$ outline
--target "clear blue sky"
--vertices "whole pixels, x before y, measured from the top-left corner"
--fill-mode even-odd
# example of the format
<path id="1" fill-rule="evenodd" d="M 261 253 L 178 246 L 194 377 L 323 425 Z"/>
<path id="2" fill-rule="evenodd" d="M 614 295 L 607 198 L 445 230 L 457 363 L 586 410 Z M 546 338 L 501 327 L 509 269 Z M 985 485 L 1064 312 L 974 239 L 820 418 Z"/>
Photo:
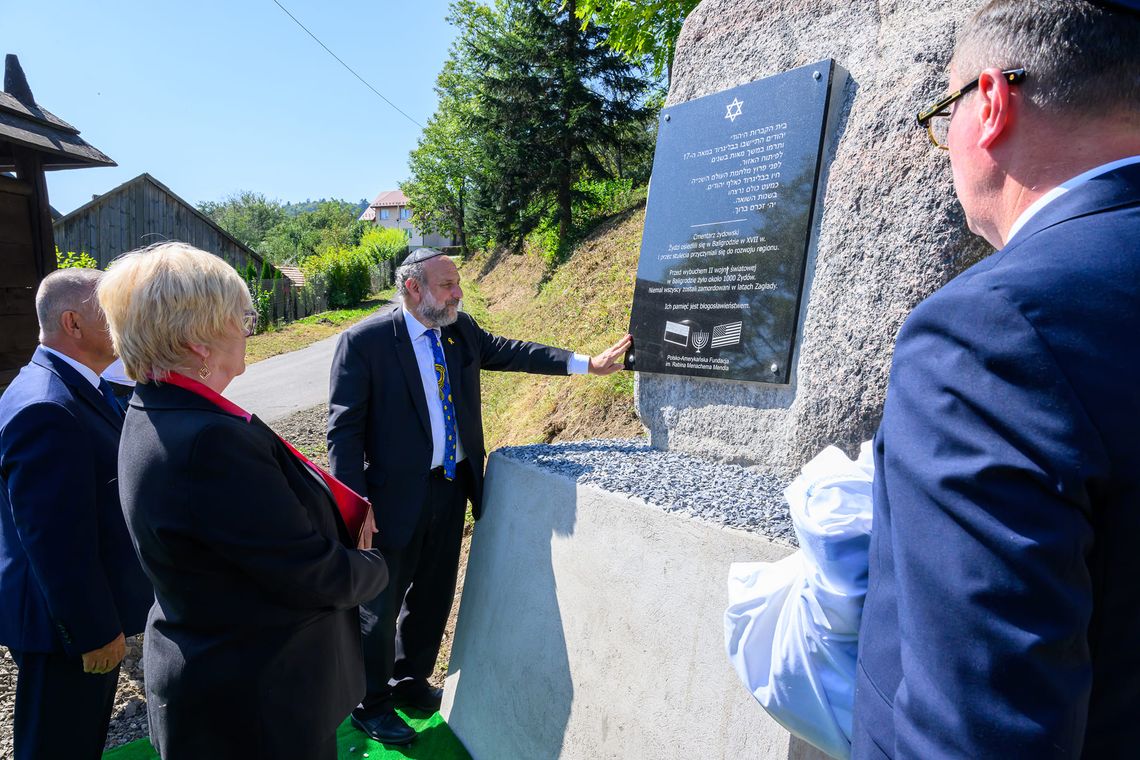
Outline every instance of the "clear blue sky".
<path id="1" fill-rule="evenodd" d="M 48 172 L 48 188 L 52 203 L 63 214 L 142 172 L 149 172 L 190 203 L 219 199 L 245 189 L 287 202 L 323 198 L 367 199 L 407 178 L 407 157 L 422 130 L 364 87 L 270 0 L 61 0 L 54 3 L 0 0 L 0 53 L 17 53 L 38 104 L 79 129 L 83 138 L 115 160 L 120 166 Z M 437 106 L 433 87 L 456 31 L 446 23 L 447 0 L 347 2 L 340 0 L 280 0 L 302 23 L 375 88 L 423 125 Z"/>

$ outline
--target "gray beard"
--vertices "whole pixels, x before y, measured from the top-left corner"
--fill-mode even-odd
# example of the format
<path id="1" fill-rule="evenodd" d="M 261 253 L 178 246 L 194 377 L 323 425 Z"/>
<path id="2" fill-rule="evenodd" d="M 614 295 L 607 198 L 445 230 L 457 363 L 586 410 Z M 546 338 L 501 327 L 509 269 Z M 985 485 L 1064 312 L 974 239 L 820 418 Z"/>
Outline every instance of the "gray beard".
<path id="1" fill-rule="evenodd" d="M 458 307 L 454 313 L 450 312 L 448 306 L 435 301 L 434 297 L 425 292 L 419 307 L 421 322 L 427 327 L 441 327 L 451 325 L 458 319 Z"/>

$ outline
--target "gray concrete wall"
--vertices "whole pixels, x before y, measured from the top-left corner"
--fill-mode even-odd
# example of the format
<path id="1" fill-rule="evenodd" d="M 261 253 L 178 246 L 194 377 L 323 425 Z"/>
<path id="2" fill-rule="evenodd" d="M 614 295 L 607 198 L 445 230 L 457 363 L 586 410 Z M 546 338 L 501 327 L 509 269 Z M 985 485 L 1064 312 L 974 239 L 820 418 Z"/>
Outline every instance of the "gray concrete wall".
<path id="1" fill-rule="evenodd" d="M 734 561 L 779 559 L 792 550 L 753 534 L 722 528 L 664 511 L 640 500 L 586 486 L 542 467 L 493 454 L 485 490 L 486 513 L 475 528 L 442 712 L 452 729 L 477 760 L 724 758 L 780 759 L 824 757 L 771 721 L 737 678 L 725 656 L 723 623 L 728 565 Z"/>
<path id="2" fill-rule="evenodd" d="M 981 2 L 949 0 L 704 0 L 686 21 L 677 45 L 669 106 L 831 57 L 851 75 L 833 152 L 825 164 L 828 172 L 817 249 L 810 254 L 801 340 L 790 386 L 777 386 L 639 374 L 636 396 L 639 413 L 654 446 L 790 475 L 829 443 L 856 452 L 858 443 L 871 437 L 880 419 L 894 337 L 912 306 L 991 249 L 968 232 L 953 193 L 949 162 L 915 123 L 915 114 L 946 91 L 946 72 L 956 28 Z"/>

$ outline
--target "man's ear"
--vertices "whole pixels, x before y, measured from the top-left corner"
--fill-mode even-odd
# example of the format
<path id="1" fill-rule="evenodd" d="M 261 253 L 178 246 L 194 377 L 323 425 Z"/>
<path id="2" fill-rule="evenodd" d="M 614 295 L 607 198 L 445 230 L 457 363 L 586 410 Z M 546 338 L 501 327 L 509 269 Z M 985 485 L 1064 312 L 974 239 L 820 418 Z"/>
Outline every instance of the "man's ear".
<path id="1" fill-rule="evenodd" d="M 990 68 L 983 71 L 979 78 L 977 101 L 973 116 L 979 121 L 978 146 L 989 150 L 1013 124 L 1013 119 L 1010 84 L 998 68 Z"/>
<path id="2" fill-rule="evenodd" d="M 414 278 L 408 278 L 405 282 L 405 288 L 407 292 L 412 298 L 413 303 L 419 304 L 418 303 L 422 296 L 421 285 L 419 281 Z"/>
<path id="3" fill-rule="evenodd" d="M 66 310 L 61 313 L 59 324 L 62 332 L 73 339 L 77 339 L 81 337 L 82 329 L 82 317 L 76 310 Z"/>

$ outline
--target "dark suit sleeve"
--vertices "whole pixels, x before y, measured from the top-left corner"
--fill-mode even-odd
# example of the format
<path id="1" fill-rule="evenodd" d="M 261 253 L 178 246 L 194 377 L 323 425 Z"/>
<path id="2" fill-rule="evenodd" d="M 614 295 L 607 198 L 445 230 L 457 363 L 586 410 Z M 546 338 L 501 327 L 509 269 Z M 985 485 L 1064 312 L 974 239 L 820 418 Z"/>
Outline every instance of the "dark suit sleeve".
<path id="1" fill-rule="evenodd" d="M 193 514 L 187 515 L 185 529 L 248 576 L 269 595 L 284 606 L 297 609 L 326 608 L 346 609 L 375 597 L 387 585 L 387 567 L 378 552 L 349 549 L 334 538 L 322 534 L 294 492 L 274 455 L 272 442 L 261 438 L 253 428 L 236 433 L 232 424 L 214 424 L 203 428 L 194 441 L 190 464 L 196 480 L 209 488 L 209 497 L 195 500 Z"/>
<path id="2" fill-rule="evenodd" d="M 368 492 L 364 474 L 366 426 L 372 390 L 372 383 L 368 361 L 360 352 L 351 333 L 346 332 L 339 338 L 331 367 L 328 435 L 328 453 L 332 474 L 359 494 L 366 496 Z"/>
<path id="3" fill-rule="evenodd" d="M 84 445 L 88 438 L 71 412 L 60 404 L 45 402 L 25 407 L 10 420 L 3 433 L 3 467 L 17 533 L 68 653 L 77 656 L 108 644 L 123 630 L 109 582 L 100 558 L 98 519 L 99 489 L 114 487 L 97 481 L 94 457 Z"/>
<path id="4" fill-rule="evenodd" d="M 1031 325 L 999 292 L 942 301 L 937 309 L 918 309 L 898 340 L 885 417 L 884 473 L 898 593 L 902 681 L 894 700 L 896 758 L 1075 757 L 1080 755 L 1091 682 L 1091 664 L 1086 635 L 1092 611 L 1092 580 L 1086 559 L 1094 541 L 1090 500 L 1084 474 L 1106 458 L 1100 441 L 1048 349 Z"/>
<path id="5" fill-rule="evenodd" d="M 536 374 L 557 375 L 566 375 L 569 371 L 568 362 L 572 355 L 571 351 L 532 342 L 509 339 L 494 335 L 481 328 L 474 320 L 470 320 L 469 328 L 474 335 L 479 351 L 480 369 L 496 371 L 518 371 Z"/>

